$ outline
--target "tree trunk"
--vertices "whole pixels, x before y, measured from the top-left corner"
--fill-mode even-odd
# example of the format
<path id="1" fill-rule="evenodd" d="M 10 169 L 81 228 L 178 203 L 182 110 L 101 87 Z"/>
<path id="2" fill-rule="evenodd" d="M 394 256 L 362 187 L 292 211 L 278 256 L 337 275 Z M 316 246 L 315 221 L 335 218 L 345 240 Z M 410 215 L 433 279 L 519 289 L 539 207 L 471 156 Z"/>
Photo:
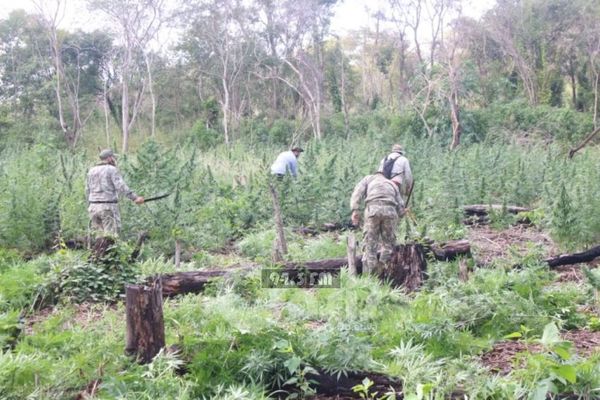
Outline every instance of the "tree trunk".
<path id="1" fill-rule="evenodd" d="M 132 50 L 133 44 L 128 42 L 125 46 L 125 53 L 123 63 L 122 72 L 121 113 L 122 135 L 122 152 L 127 154 L 129 143 L 130 112 L 129 108 L 130 96 L 129 90 L 130 76 L 130 71 L 132 59 Z"/>
<path id="2" fill-rule="evenodd" d="M 181 294 L 196 293 L 201 293 L 206 285 L 214 279 L 235 273 L 240 273 L 248 272 L 255 268 L 259 268 L 259 265 L 249 265 L 244 267 L 237 266 L 225 269 L 202 271 L 195 271 L 183 272 L 161 275 L 160 278 L 162 286 L 162 293 L 164 297 L 169 297 Z M 151 277 L 151 280 L 156 279 Z"/>
<path id="3" fill-rule="evenodd" d="M 577 89 L 576 70 L 575 66 L 573 64 L 573 60 L 574 56 L 570 56 L 572 57 L 569 57 L 569 76 L 571 81 L 572 99 L 573 108 L 576 110 L 580 110 L 579 109 L 577 102 Z"/>
<path id="4" fill-rule="evenodd" d="M 113 246 L 115 242 L 114 238 L 108 236 L 106 237 L 99 237 L 94 240 L 93 245 L 89 259 L 92 262 L 97 262 L 104 258 L 104 257 L 112 246 Z"/>
<path id="5" fill-rule="evenodd" d="M 181 243 L 179 239 L 176 239 L 175 242 L 175 251 L 174 260 L 175 268 L 178 269 L 180 268 L 181 256 Z"/>
<path id="6" fill-rule="evenodd" d="M 347 251 L 348 271 L 350 275 L 357 275 L 356 256 L 356 247 L 357 243 L 355 237 L 353 233 L 349 233 L 347 237 Z"/>
<path id="7" fill-rule="evenodd" d="M 570 149 L 569 154 L 569 159 L 572 159 L 576 152 L 577 152 L 587 145 L 594 137 L 599 131 L 600 133 L 600 128 L 597 128 L 591 133 L 578 145 L 574 148 Z"/>
<path id="8" fill-rule="evenodd" d="M 595 79 L 594 92 L 594 101 L 593 120 L 594 128 L 597 128 L 598 126 L 597 120 L 598 114 L 599 94 L 600 96 L 599 89 L 600 73 L 596 73 Z"/>
<path id="9" fill-rule="evenodd" d="M 125 353 L 128 355 L 135 355 L 138 362 L 145 364 L 151 362 L 154 357 L 161 349 L 165 347 L 165 335 L 162 302 L 162 290 L 160 280 L 156 280 L 151 286 L 137 285 L 126 285 L 126 344 Z"/>
<path id="10" fill-rule="evenodd" d="M 467 282 L 469 278 L 469 273 L 468 266 L 466 260 L 462 259 L 460 260 L 459 261 L 459 279 L 463 282 Z"/>
<path id="11" fill-rule="evenodd" d="M 451 151 L 455 149 L 459 146 L 460 142 L 462 128 L 460 122 L 460 111 L 458 101 L 458 90 L 454 89 L 451 94 L 449 98 L 451 113 L 452 137 L 452 141 L 450 147 Z"/>
<path id="12" fill-rule="evenodd" d="M 238 264 L 222 269 L 218 269 L 172 273 L 150 278 L 148 284 L 159 277 L 162 284 L 162 292 L 164 296 L 172 296 L 190 293 L 200 293 L 209 282 L 221 277 L 225 277 L 235 274 L 245 274 L 255 270 L 259 270 L 264 267 L 259 264 Z M 386 271 L 381 278 L 392 279 L 394 285 L 399 286 L 406 285 L 411 291 L 419 286 L 424 278 L 424 273 L 426 268 L 425 253 L 431 250 L 419 244 L 397 246 Z M 281 264 L 282 268 L 267 271 L 271 272 L 285 273 L 288 277 L 293 278 L 299 273 L 338 273 L 340 269 L 350 264 L 347 257 L 312 261 L 302 263 L 294 262 L 286 262 Z M 431 246 L 438 248 L 433 253 L 437 260 L 451 260 L 460 255 L 470 255 L 470 247 L 466 241 L 453 241 L 446 244 Z M 361 256 L 357 255 L 354 260 L 355 267 L 358 274 L 363 273 Z"/>
<path id="13" fill-rule="evenodd" d="M 466 205 L 462 207 L 466 215 L 487 215 L 491 211 L 501 211 L 505 208 L 507 213 L 517 214 L 521 212 L 527 212 L 532 210 L 530 208 L 515 206 L 505 206 L 497 204 L 490 205 L 480 204 L 473 205 Z"/>
<path id="14" fill-rule="evenodd" d="M 600 246 L 597 246 L 583 252 L 565 255 L 558 256 L 546 259 L 545 262 L 552 268 L 559 266 L 587 262 L 591 261 L 600 256 Z"/>
<path id="15" fill-rule="evenodd" d="M 282 259 L 287 253 L 287 244 L 284 231 L 283 221 L 278 194 L 273 184 L 269 184 L 269 188 L 271 193 L 273 205 L 275 222 L 276 233 L 277 237 L 276 240 L 276 249 Z M 278 259 L 274 262 L 279 262 L 282 260 Z"/>
<path id="16" fill-rule="evenodd" d="M 108 92 L 108 83 L 107 79 L 104 79 L 103 84 L 103 100 L 104 118 L 105 128 L 106 148 L 110 147 L 110 143 L 109 122 L 109 115 Z"/>
<path id="17" fill-rule="evenodd" d="M 153 79 L 151 69 L 150 60 L 146 51 L 140 45 L 144 59 L 147 71 L 148 81 L 148 86 L 150 94 L 151 102 L 151 137 L 153 138 L 155 137 L 156 117 L 156 97 L 154 92 L 153 83 Z"/>
<path id="18" fill-rule="evenodd" d="M 445 243 L 437 244 L 434 243 L 424 249 L 426 252 L 431 251 L 437 261 L 451 261 L 455 259 L 459 256 L 471 256 L 470 243 L 466 240 L 456 240 L 454 241 L 450 241 Z"/>
<path id="19" fill-rule="evenodd" d="M 397 245 L 393 255 L 386 268 L 380 276 L 384 280 L 390 280 L 393 286 L 398 287 L 403 287 L 410 291 L 414 291 L 420 287 L 425 277 L 425 273 L 427 265 L 425 259 L 424 250 L 422 244 Z"/>
<path id="20" fill-rule="evenodd" d="M 346 140 L 350 140 L 350 130 L 349 119 L 348 106 L 346 100 L 345 89 L 346 91 L 345 84 L 345 79 L 344 60 L 343 53 L 340 49 L 341 65 L 341 88 L 340 101 L 341 101 L 344 120 L 344 127 Z"/>

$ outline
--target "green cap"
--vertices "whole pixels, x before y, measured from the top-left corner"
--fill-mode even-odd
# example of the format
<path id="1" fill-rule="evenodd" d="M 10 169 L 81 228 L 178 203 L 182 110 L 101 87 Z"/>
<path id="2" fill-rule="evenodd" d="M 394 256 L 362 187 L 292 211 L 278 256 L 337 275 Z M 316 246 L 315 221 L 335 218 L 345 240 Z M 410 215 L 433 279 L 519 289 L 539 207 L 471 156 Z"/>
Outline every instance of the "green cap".
<path id="1" fill-rule="evenodd" d="M 104 160 L 110 157 L 114 157 L 115 155 L 115 153 L 110 149 L 103 149 L 99 154 L 99 158 L 102 160 Z"/>

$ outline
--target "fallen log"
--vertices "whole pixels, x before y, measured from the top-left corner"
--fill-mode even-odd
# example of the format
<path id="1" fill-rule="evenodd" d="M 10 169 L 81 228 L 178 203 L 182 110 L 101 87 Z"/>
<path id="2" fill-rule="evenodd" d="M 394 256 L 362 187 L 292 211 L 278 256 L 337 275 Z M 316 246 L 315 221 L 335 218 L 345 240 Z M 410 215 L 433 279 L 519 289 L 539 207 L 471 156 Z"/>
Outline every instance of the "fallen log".
<path id="1" fill-rule="evenodd" d="M 287 262 L 282 265 L 271 268 L 264 268 L 259 264 L 236 265 L 223 269 L 181 272 L 162 275 L 158 277 L 151 277 L 148 281 L 158 278 L 162 281 L 163 296 L 169 297 L 181 294 L 194 293 L 198 293 L 202 292 L 208 283 L 218 278 L 222 277 L 231 276 L 235 274 L 246 274 L 252 271 L 261 269 L 264 272 L 271 273 L 275 272 L 284 277 L 288 284 L 280 287 L 292 287 L 295 281 L 297 283 L 302 280 L 298 287 L 308 287 L 308 285 L 319 285 L 318 280 L 306 280 L 304 277 L 310 278 L 312 273 L 316 275 L 330 273 L 339 274 L 341 268 L 348 264 L 347 258 L 336 258 L 302 263 L 296 262 Z M 362 261 L 357 257 L 355 261 L 359 274 L 362 270 Z"/>
<path id="2" fill-rule="evenodd" d="M 532 211 L 529 208 L 516 206 L 506 206 L 495 204 L 491 205 L 479 204 L 467 205 L 463 206 L 463 211 L 467 218 L 462 222 L 466 225 L 474 225 L 478 224 L 485 225 L 489 224 L 491 220 L 489 215 L 492 211 L 497 213 L 505 211 L 511 214 L 518 214 L 522 212 Z M 528 224 L 531 222 L 527 217 L 523 217 L 516 222 L 521 223 Z"/>
<path id="3" fill-rule="evenodd" d="M 168 297 L 190 293 L 201 293 L 208 283 L 218 278 L 239 274 L 246 274 L 252 271 L 261 269 L 269 274 L 275 271 L 288 280 L 289 285 L 276 285 L 264 287 L 291 287 L 295 282 L 300 287 L 311 287 L 320 283 L 314 277 L 325 276 L 329 274 L 338 275 L 341 268 L 348 265 L 348 258 L 329 259 L 305 262 L 287 262 L 271 268 L 264 268 L 259 264 L 238 264 L 222 269 L 203 270 L 172 273 L 149 278 L 148 284 L 157 278 L 161 279 L 163 296 Z M 406 254 L 400 250 L 412 245 L 397 246 L 391 258 L 389 269 L 397 272 L 387 272 L 383 274 L 382 279 L 391 279 L 395 286 L 404 286 L 408 277 L 410 283 L 407 287 L 412 290 L 418 286 L 415 282 L 424 279 L 424 273 L 426 266 L 422 261 L 421 256 L 413 251 Z M 465 240 L 457 240 L 444 243 L 426 245 L 422 247 L 423 255 L 431 254 L 437 261 L 451 261 L 460 256 L 470 256 L 470 243 Z M 363 272 L 361 256 L 355 255 L 354 265 L 358 274 Z M 414 264 L 411 274 L 407 272 L 412 264 Z M 303 276 L 309 278 L 313 277 L 313 280 L 302 279 Z"/>
<path id="4" fill-rule="evenodd" d="M 317 235 L 324 232 L 345 231 L 349 230 L 351 231 L 359 229 L 350 222 L 329 222 L 317 227 L 303 226 L 293 229 L 294 232 L 304 235 L 316 236 Z"/>
<path id="5" fill-rule="evenodd" d="M 587 262 L 591 261 L 600 256 L 600 245 L 583 252 L 553 257 L 543 260 L 548 264 L 550 268 L 553 268 L 564 265 L 568 265 L 580 263 Z"/>
<path id="6" fill-rule="evenodd" d="M 429 246 L 426 246 L 425 251 L 431 251 L 437 261 L 451 261 L 461 256 L 471 256 L 470 244 L 468 240 L 456 240 L 438 244 L 434 243 Z"/>
<path id="7" fill-rule="evenodd" d="M 149 278 L 149 282 L 159 277 L 162 285 L 162 292 L 164 297 L 169 297 L 181 294 L 198 293 L 202 292 L 207 284 L 211 281 L 217 278 L 238 273 L 246 273 L 260 266 L 256 264 L 252 264 L 244 266 L 235 265 L 225 269 L 203 270 L 172 273 Z"/>
<path id="8" fill-rule="evenodd" d="M 209 282 L 221 277 L 231 276 L 237 273 L 246 274 L 252 271 L 261 269 L 269 274 L 275 272 L 284 277 L 287 283 L 274 283 L 270 286 L 263 282 L 268 287 L 311 287 L 323 283 L 318 281 L 329 275 L 337 276 L 341 268 L 348 265 L 348 258 L 331 259 L 314 261 L 304 263 L 288 262 L 278 268 L 264 268 L 258 264 L 236 265 L 223 269 L 191 271 L 166 274 L 159 276 L 163 289 L 163 296 L 170 297 L 182 294 L 195 293 L 201 293 Z M 391 270 L 405 271 L 393 273 L 389 272 L 383 274 L 382 279 L 391 279 L 394 285 L 401 286 L 405 284 L 408 276 L 410 282 L 415 282 L 424 279 L 423 273 L 426 267 L 421 261 L 421 257 L 412 257 L 411 261 L 418 267 L 412 269 L 412 273 L 406 272 L 407 264 L 404 257 L 395 254 L 390 265 Z M 470 255 L 470 246 L 464 241 L 458 241 L 439 246 L 432 253 L 437 260 L 445 261 L 452 260 L 461 255 Z M 362 274 L 362 261 L 360 256 L 355 256 L 355 263 L 357 274 Z M 410 289 L 419 286 L 415 283 L 411 283 L 406 287 Z M 158 277 L 150 277 L 149 282 Z M 308 281 L 302 277 L 309 277 Z M 425 254 L 428 249 L 424 248 Z M 268 279 L 263 276 L 263 280 Z"/>
<path id="9" fill-rule="evenodd" d="M 506 212 L 513 214 L 517 214 L 523 212 L 531 211 L 531 209 L 529 208 L 517 206 L 507 206 L 495 204 L 491 205 L 479 204 L 473 205 L 467 205 L 463 206 L 464 213 L 468 216 L 472 216 L 477 215 L 481 216 L 488 215 L 492 211 L 496 212 L 506 210 Z"/>

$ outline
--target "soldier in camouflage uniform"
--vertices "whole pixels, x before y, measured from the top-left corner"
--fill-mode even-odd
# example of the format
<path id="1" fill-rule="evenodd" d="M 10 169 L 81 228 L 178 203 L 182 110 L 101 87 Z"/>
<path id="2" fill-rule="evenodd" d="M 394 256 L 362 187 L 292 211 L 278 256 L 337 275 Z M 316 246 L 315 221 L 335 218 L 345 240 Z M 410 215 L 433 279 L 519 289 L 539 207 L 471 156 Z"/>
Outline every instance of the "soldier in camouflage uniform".
<path id="1" fill-rule="evenodd" d="M 121 226 L 120 214 L 118 206 L 118 194 L 123 194 L 131 200 L 139 205 L 144 203 L 144 198 L 131 191 L 124 181 L 119 171 L 116 167 L 116 161 L 114 153 L 109 149 L 105 149 L 99 155 L 101 162 L 90 169 L 87 175 L 86 186 L 86 198 L 88 202 L 88 211 L 91 221 L 91 225 L 92 229 L 100 234 L 107 236 L 117 236 Z"/>
<path id="2" fill-rule="evenodd" d="M 404 203 L 401 196 L 400 189 L 402 178 L 398 176 L 389 180 L 380 172 L 364 177 L 355 187 L 351 198 L 350 205 L 352 212 L 352 221 L 354 225 L 358 225 L 360 221 L 359 205 L 361 201 L 365 199 L 363 250 L 362 260 L 364 272 L 379 274 L 385 266 L 386 262 L 390 259 L 396 239 L 395 232 L 399 218 L 404 214 Z M 377 252 L 381 244 L 381 250 L 379 262 L 377 258 Z"/>

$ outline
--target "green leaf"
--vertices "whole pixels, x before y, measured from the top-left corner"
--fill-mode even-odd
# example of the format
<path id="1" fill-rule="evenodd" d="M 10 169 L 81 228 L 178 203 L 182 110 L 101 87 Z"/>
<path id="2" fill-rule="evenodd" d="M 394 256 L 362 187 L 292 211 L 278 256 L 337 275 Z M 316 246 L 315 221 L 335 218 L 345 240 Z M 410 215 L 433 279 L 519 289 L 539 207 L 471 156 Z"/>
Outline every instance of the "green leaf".
<path id="1" fill-rule="evenodd" d="M 556 325 L 552 321 L 545 326 L 543 334 L 541 340 L 540 338 L 540 343 L 546 347 L 549 348 L 554 344 L 558 342 L 562 341 L 559 331 Z"/>
<path id="2" fill-rule="evenodd" d="M 556 391 L 556 386 L 552 383 L 551 379 L 543 379 L 545 380 L 539 381 L 534 391 L 530 393 L 528 400 L 546 400 L 548 392 L 552 393 Z"/>
<path id="3" fill-rule="evenodd" d="M 561 359 L 565 360 L 569 360 L 571 357 L 570 349 L 571 347 L 571 343 L 567 341 L 556 344 L 551 348 L 553 352 L 557 354 Z"/>
<path id="4" fill-rule="evenodd" d="M 523 336 L 521 332 L 513 332 L 509 334 L 504 336 L 503 339 L 514 339 L 521 338 Z"/>
<path id="5" fill-rule="evenodd" d="M 562 366 L 554 367 L 553 369 L 556 374 L 561 377 L 567 380 L 569 383 L 574 384 L 576 383 L 577 376 L 577 372 L 576 368 L 572 365 L 560 365 Z"/>
<path id="6" fill-rule="evenodd" d="M 299 357 L 295 356 L 284 362 L 284 366 L 287 368 L 290 373 L 294 373 L 298 369 L 302 361 Z"/>

